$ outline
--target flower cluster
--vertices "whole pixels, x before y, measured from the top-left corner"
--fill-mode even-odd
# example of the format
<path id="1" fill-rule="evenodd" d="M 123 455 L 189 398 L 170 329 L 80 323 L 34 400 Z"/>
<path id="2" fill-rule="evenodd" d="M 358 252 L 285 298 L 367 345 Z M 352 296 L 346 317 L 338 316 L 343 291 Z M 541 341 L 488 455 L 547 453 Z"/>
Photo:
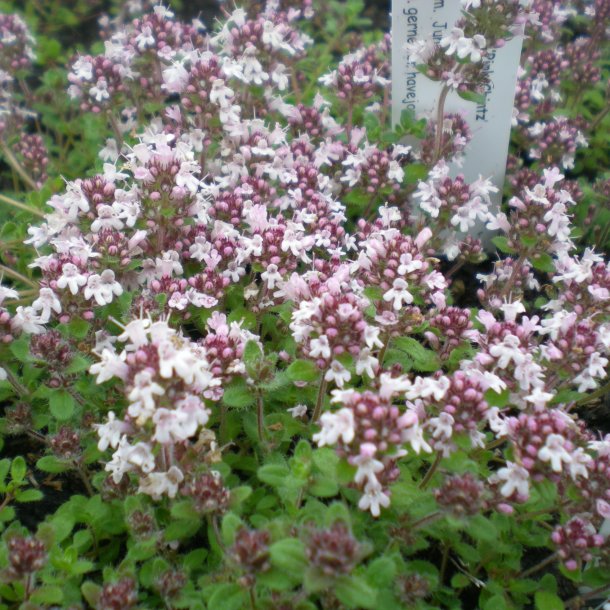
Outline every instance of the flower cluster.
<path id="1" fill-rule="evenodd" d="M 465 233 L 474 227 L 477 223 L 488 223 L 493 217 L 490 211 L 491 195 L 499 190 L 490 181 L 481 177 L 471 184 L 467 184 L 462 174 L 451 179 L 449 166 L 442 160 L 431 170 L 428 180 L 419 182 L 418 188 L 413 197 L 418 200 L 418 206 L 427 215 L 435 219 L 435 230 L 438 235 L 447 231 L 454 237 L 445 242 L 445 252 L 449 259 L 455 259 L 460 252 L 457 242 L 456 232 Z"/>
<path id="2" fill-rule="evenodd" d="M 208 421 L 210 413 L 203 400 L 204 396 L 209 399 L 218 399 L 220 380 L 211 373 L 204 349 L 181 336 L 164 321 L 153 321 L 143 318 L 131 321 L 118 338 L 126 347 L 118 354 L 111 347 L 105 347 L 100 354 L 101 361 L 91 366 L 91 370 L 98 384 L 116 377 L 123 382 L 128 404 L 124 419 L 118 419 L 111 410 L 107 424 L 96 424 L 99 440 L 98 447 L 103 452 L 109 447 L 114 450 L 113 459 L 105 466 L 117 485 L 126 474 L 134 470 L 140 477 L 138 490 L 159 499 L 163 494 L 174 498 L 185 475 L 179 464 L 186 445 Z"/>
<path id="3" fill-rule="evenodd" d="M 422 66 L 422 70 L 428 77 L 442 82 L 447 89 L 454 89 L 461 93 L 482 91 L 487 79 L 484 64 L 489 53 L 502 46 L 522 29 L 524 24 L 534 17 L 518 0 L 462 0 L 461 4 L 465 12 L 449 32 L 439 40 L 415 40 L 406 44 L 410 61 Z M 437 153 L 435 161 L 440 158 Z"/>
<path id="4" fill-rule="evenodd" d="M 91 583 L 71 587 L 63 602 L 108 608 L 153 604 L 212 607 L 226 596 L 234 607 L 400 607 L 446 596 L 447 569 L 457 568 L 451 582 L 483 582 L 479 606 L 492 607 L 497 565 L 509 565 L 500 586 L 515 607 L 529 594 L 510 584 L 530 536 L 539 547 L 547 542 L 567 570 L 590 570 L 587 564 L 610 557 L 604 521 L 610 518 L 610 438 L 589 427 L 591 404 L 605 393 L 610 359 L 610 265 L 574 226 L 590 196 L 607 196 L 607 179 L 593 189 L 572 179 L 589 129 L 577 113 L 558 113 L 575 94 L 565 84 L 566 74 L 585 64 L 574 85 L 596 87 L 602 75 L 593 45 L 605 35 L 592 20 L 608 20 L 604 2 L 589 2 L 582 23 L 586 34 L 554 51 L 545 45 L 573 15 L 544 0 L 461 0 L 462 16 L 444 38 L 409 44 L 411 60 L 442 85 L 437 119 L 412 125 L 410 145 L 389 128 L 389 37 L 371 45 L 357 34 L 333 44 L 310 35 L 359 24 L 351 8 L 331 3 L 342 19 L 326 26 L 309 1 L 253 0 L 230 10 L 209 35 L 198 21 L 183 23 L 166 8 L 132 1 L 115 20 L 105 19 L 103 53 L 73 57 L 68 80 L 74 110 L 105 130 L 97 168 L 59 189 L 52 173 L 63 153 L 46 154 L 42 135 L 26 132 L 18 111 L 1 114 L 3 151 L 16 176 L 41 194 L 13 204 L 40 217 L 28 227 L 26 245 L 0 267 L 0 395 L 8 404 L 0 429 L 41 446 L 37 470 L 74 475 L 91 500 L 78 496 L 39 530 L 44 537 L 87 519 L 92 533 L 78 528 L 50 546 L 37 538 L 5 534 L 7 573 L 19 582 L 14 597 L 34 595 L 38 573 L 46 570 L 91 572 Z M 455 172 L 472 136 L 464 116 L 442 112 L 451 89 L 470 98 L 486 84 L 492 54 L 526 26 L 532 32 L 517 98 L 516 139 L 504 207 L 492 203 L 500 189 L 483 176 L 471 182 Z M 0 78 L 12 106 L 21 70 L 31 64 L 28 35 L 17 19 L 0 19 Z M 57 549 L 99 549 L 115 536 L 110 552 L 129 554 L 122 568 L 99 575 L 89 562 L 65 568 Z M 27 481 L 27 465 L 2 460 L 5 516 Z M 431 543 L 439 539 L 446 548 L 440 577 L 414 555 Z M 485 563 L 462 537 L 503 541 L 500 549 L 485 543 Z M 322 59 L 342 53 L 347 39 L 360 46 L 328 67 Z M 27 229 L 8 226 L 1 238 L 23 240 Z M 474 236 L 479 224 L 498 233 L 489 243 Z M 143 563 L 137 579 L 126 567 L 131 560 Z M 492 243 L 499 251 L 485 263 Z"/>

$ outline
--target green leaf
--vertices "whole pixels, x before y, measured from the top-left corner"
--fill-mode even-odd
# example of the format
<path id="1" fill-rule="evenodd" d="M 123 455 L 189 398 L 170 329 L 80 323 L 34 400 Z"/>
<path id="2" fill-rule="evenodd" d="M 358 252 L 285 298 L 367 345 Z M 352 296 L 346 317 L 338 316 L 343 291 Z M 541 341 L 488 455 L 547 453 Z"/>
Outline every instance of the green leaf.
<path id="1" fill-rule="evenodd" d="M 498 532 L 496 527 L 492 522 L 492 521 L 479 514 L 472 517 L 469 522 L 468 530 L 474 538 L 489 542 L 492 542 L 498 538 Z"/>
<path id="2" fill-rule="evenodd" d="M 286 482 L 286 478 L 290 475 L 290 470 L 286 464 L 268 464 L 260 467 L 257 472 L 258 478 L 263 482 L 273 487 L 280 487 Z"/>
<path id="3" fill-rule="evenodd" d="M 26 338 L 22 338 L 15 340 L 11 341 L 10 346 L 10 350 L 11 352 L 19 362 L 26 362 L 30 360 L 29 342 Z"/>
<path id="4" fill-rule="evenodd" d="M 217 586 L 214 592 L 209 599 L 207 605 L 208 610 L 242 610 L 247 607 L 245 592 L 243 588 L 236 584 L 222 584 Z"/>
<path id="5" fill-rule="evenodd" d="M 232 545 L 234 541 L 236 532 L 242 527 L 244 526 L 243 522 L 236 514 L 228 512 L 223 518 L 221 528 L 223 543 L 228 546 Z"/>
<path id="6" fill-rule="evenodd" d="M 320 371 L 314 363 L 308 360 L 296 360 L 290 364 L 290 365 L 286 370 L 287 375 L 291 381 L 298 381 L 311 382 L 317 380 L 320 374 Z"/>
<path id="7" fill-rule="evenodd" d="M 60 389 L 53 392 L 49 399 L 49 405 L 51 413 L 57 420 L 64 421 L 68 419 L 73 415 L 75 408 L 75 402 L 73 397 L 68 391 Z"/>
<path id="8" fill-rule="evenodd" d="M 92 363 L 92 361 L 80 355 L 75 355 L 66 369 L 66 373 L 73 374 L 79 373 L 89 369 Z"/>
<path id="9" fill-rule="evenodd" d="M 54 456 L 49 455 L 41 458 L 37 461 L 36 466 L 38 469 L 44 472 L 55 473 L 59 473 L 64 472 L 70 469 L 72 467 L 70 465 Z"/>
<path id="10" fill-rule="evenodd" d="M 550 255 L 546 253 L 541 253 L 536 256 L 530 259 L 534 268 L 540 271 L 548 273 L 554 273 L 555 271 L 554 259 Z"/>
<path id="11" fill-rule="evenodd" d="M 10 471 L 12 480 L 16 483 L 20 483 L 24 480 L 27 470 L 27 466 L 25 460 L 22 456 L 17 456 L 12 460 Z"/>
<path id="12" fill-rule="evenodd" d="M 436 372 L 440 367 L 440 362 L 437 354 L 433 351 L 424 347 L 417 341 L 410 337 L 401 337 L 393 340 L 393 344 L 399 349 L 406 353 L 412 360 L 414 369 L 421 372 Z"/>
<path id="13" fill-rule="evenodd" d="M 467 101 L 473 102 L 479 105 L 485 104 L 486 99 L 486 95 L 470 91 L 459 91 L 458 94 L 461 98 Z"/>
<path id="14" fill-rule="evenodd" d="M 230 490 L 230 503 L 231 507 L 238 507 L 246 501 L 252 494 L 252 488 L 248 486 L 238 486 Z"/>
<path id="15" fill-rule="evenodd" d="M 508 404 L 510 397 L 510 392 L 508 388 L 500 393 L 498 393 L 491 389 L 487 390 L 485 394 L 485 398 L 489 405 L 492 406 L 500 407 L 500 408 L 504 407 Z"/>
<path id="16" fill-rule="evenodd" d="M 565 606 L 564 605 L 562 600 L 555 594 L 551 592 L 547 591 L 537 591 L 535 594 L 535 605 L 537 610 L 563 610 Z"/>
<path id="17" fill-rule="evenodd" d="M 418 183 L 421 180 L 425 180 L 428 175 L 428 168 L 426 165 L 418 163 L 414 163 L 407 165 L 404 169 L 404 176 L 403 183 L 409 185 Z"/>
<path id="18" fill-rule="evenodd" d="M 98 605 L 99 598 L 102 591 L 102 588 L 97 584 L 93 582 L 89 581 L 85 581 L 81 586 L 81 591 L 85 599 L 91 607 L 96 608 Z"/>
<path id="19" fill-rule="evenodd" d="M 63 601 L 63 592 L 61 587 L 53 585 L 44 585 L 37 588 L 31 595 L 30 599 L 33 603 L 44 604 L 44 605 L 59 604 Z"/>
<path id="20" fill-rule="evenodd" d="M 375 609 L 377 600 L 377 592 L 366 583 L 362 578 L 354 576 L 350 577 L 345 576 L 338 579 L 337 580 L 334 590 L 335 595 L 343 604 L 349 608 L 356 608 Z"/>
<path id="21" fill-rule="evenodd" d="M 260 364 L 263 358 L 263 353 L 259 345 L 256 341 L 250 340 L 246 344 L 244 350 L 243 359 L 245 364 L 247 368 L 255 370 Z"/>
<path id="22" fill-rule="evenodd" d="M 16 494 L 15 499 L 17 502 L 22 503 L 32 502 L 41 500 L 44 496 L 40 490 L 34 489 L 29 489 L 24 491 L 23 491 Z"/>
<path id="23" fill-rule="evenodd" d="M 272 567 L 263 573 L 259 573 L 257 576 L 257 584 L 268 588 L 274 591 L 286 591 L 292 588 L 302 580 L 300 574 L 292 573 L 287 572 L 275 567 Z"/>
<path id="24" fill-rule="evenodd" d="M 0 460 L 0 484 L 4 483 L 7 475 L 9 472 L 11 464 L 11 461 L 7 458 L 3 458 L 5 459 Z"/>
<path id="25" fill-rule="evenodd" d="M 288 538 L 274 543 L 270 548 L 270 555 L 273 564 L 280 568 L 289 572 L 301 573 L 306 569 L 308 562 L 306 555 L 305 546 L 301 541 L 295 538 Z"/>
<path id="26" fill-rule="evenodd" d="M 240 409 L 246 408 L 252 405 L 255 400 L 255 395 L 253 389 L 249 386 L 248 386 L 243 378 L 238 378 L 225 389 L 222 399 L 227 406 Z"/>
<path id="27" fill-rule="evenodd" d="M 367 570 L 367 580 L 373 585 L 381 589 L 390 587 L 394 581 L 396 574 L 396 564 L 388 557 L 380 557 L 369 563 Z"/>
<path id="28" fill-rule="evenodd" d="M 337 495 L 339 491 L 339 486 L 337 482 L 331 479 L 322 477 L 318 475 L 314 477 L 313 483 L 308 487 L 308 491 L 315 496 L 325 498 L 333 497 Z"/>
<path id="29" fill-rule="evenodd" d="M 483 610 L 507 610 L 508 608 L 505 597 L 500 594 L 496 594 L 491 597 L 487 600 L 483 606 Z"/>
<path id="30" fill-rule="evenodd" d="M 507 254 L 511 254 L 515 252 L 513 248 L 508 245 L 508 239 L 504 236 L 495 236 L 491 241 L 500 251 Z"/>
<path id="31" fill-rule="evenodd" d="M 199 515 L 194 506 L 192 500 L 188 499 L 186 500 L 178 501 L 172 505 L 171 512 L 171 516 L 177 519 L 186 519 L 191 520 L 198 519 Z"/>
<path id="32" fill-rule="evenodd" d="M 171 522 L 166 528 L 164 533 L 166 541 L 180 540 L 192 537 L 199 529 L 201 525 L 201 520 L 197 518 L 198 519 L 182 519 Z"/>
<path id="33" fill-rule="evenodd" d="M 68 331 L 70 336 L 79 339 L 84 339 L 87 335 L 91 327 L 90 323 L 78 318 L 74 318 L 67 326 Z"/>

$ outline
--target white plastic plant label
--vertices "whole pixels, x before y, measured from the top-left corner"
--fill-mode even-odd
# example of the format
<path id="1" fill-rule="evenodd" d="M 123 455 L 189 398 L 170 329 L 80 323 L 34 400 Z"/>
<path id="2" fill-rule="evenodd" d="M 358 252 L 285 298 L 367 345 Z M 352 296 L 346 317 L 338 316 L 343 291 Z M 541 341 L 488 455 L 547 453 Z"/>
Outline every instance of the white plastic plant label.
<path id="1" fill-rule="evenodd" d="M 491 180 L 500 189 L 495 200 L 500 201 L 505 176 L 516 84 L 523 38 L 517 35 L 502 48 L 492 50 L 484 60 L 484 68 L 488 73 L 490 81 L 483 104 L 461 99 L 455 92 L 449 93 L 445 106 L 445 113 L 461 113 L 467 121 L 472 131 L 472 140 L 466 150 L 461 167 L 452 167 L 452 175 L 463 173 L 467 181 L 475 181 L 480 175 Z M 398 123 L 402 112 L 406 109 L 414 111 L 417 117 L 435 117 L 442 84 L 431 80 L 417 70 L 417 66 L 410 62 L 404 46 L 408 42 L 433 38 L 437 43 L 449 32 L 461 15 L 461 4 L 459 0 L 393 0 L 392 11 L 392 76 L 393 80 L 392 99 L 394 124 Z"/>

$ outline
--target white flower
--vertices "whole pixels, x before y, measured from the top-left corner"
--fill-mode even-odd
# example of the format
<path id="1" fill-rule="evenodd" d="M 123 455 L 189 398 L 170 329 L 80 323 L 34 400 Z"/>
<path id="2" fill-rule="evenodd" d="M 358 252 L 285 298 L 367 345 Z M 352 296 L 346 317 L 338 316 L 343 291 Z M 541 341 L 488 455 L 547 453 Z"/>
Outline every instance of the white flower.
<path id="1" fill-rule="evenodd" d="M 62 273 L 57 280 L 57 287 L 63 289 L 67 287 L 72 295 L 76 295 L 80 287 L 86 285 L 87 281 L 87 277 L 79 271 L 78 267 L 72 263 L 65 263 L 62 267 Z"/>
<path id="2" fill-rule="evenodd" d="M 230 106 L 230 101 L 234 95 L 234 91 L 227 86 L 226 85 L 224 80 L 220 79 L 215 79 L 212 85 L 212 88 L 209 94 L 211 102 L 222 108 L 226 108 Z"/>
<path id="3" fill-rule="evenodd" d="M 438 402 L 442 400 L 450 386 L 450 382 L 448 378 L 443 376 L 437 379 L 429 377 L 422 377 L 418 376 L 412 385 L 406 390 L 406 399 L 413 400 L 419 398 L 427 398 L 432 397 Z"/>
<path id="4" fill-rule="evenodd" d="M 504 314 L 504 317 L 507 322 L 514 322 L 519 314 L 525 313 L 526 310 L 524 306 L 519 300 L 511 302 L 504 302 L 500 307 L 500 308 Z"/>
<path id="5" fill-rule="evenodd" d="M 368 453 L 374 453 L 376 450 L 375 446 L 369 443 L 362 444 L 361 450 L 365 449 L 365 454 L 357 456 L 351 460 L 352 464 L 358 467 L 354 479 L 355 483 L 360 485 L 364 482 L 375 484 L 378 483 L 376 474 L 384 470 L 384 464 Z M 367 451 L 367 446 L 371 446 L 371 449 Z"/>
<path id="6" fill-rule="evenodd" d="M 361 348 L 358 358 L 355 365 L 356 373 L 361 376 L 364 373 L 373 380 L 376 377 L 375 372 L 379 365 L 378 359 L 372 356 L 369 348 Z"/>
<path id="7" fill-rule="evenodd" d="M 16 290 L 0 285 L 0 306 L 5 299 L 18 299 L 20 294 Z"/>
<path id="8" fill-rule="evenodd" d="M 111 97 L 107 89 L 107 84 L 104 78 L 100 78 L 95 85 L 91 87 L 89 91 L 89 95 L 97 102 L 101 102 Z"/>
<path id="9" fill-rule="evenodd" d="M 151 496 L 155 500 L 159 500 L 161 496 L 166 495 L 170 498 L 174 498 L 177 493 L 179 485 L 185 478 L 182 472 L 177 466 L 172 466 L 167 472 L 163 473 L 155 472 L 140 480 L 140 484 L 138 490 L 139 493 L 144 493 Z"/>
<path id="10" fill-rule="evenodd" d="M 155 45 L 155 39 L 153 35 L 152 30 L 150 26 L 147 25 L 142 28 L 142 30 L 135 39 L 138 47 L 141 51 L 147 48 Z"/>
<path id="11" fill-rule="evenodd" d="M 480 62 L 482 58 L 482 51 L 486 46 L 486 40 L 481 34 L 475 34 L 472 39 L 461 37 L 456 44 L 457 56 L 462 59 L 470 56 L 470 60 L 473 62 Z"/>
<path id="12" fill-rule="evenodd" d="M 445 440 L 450 439 L 453 433 L 454 418 L 450 414 L 443 412 L 436 418 L 431 418 L 429 421 L 430 428 L 432 429 L 432 436 L 434 439 Z"/>
<path id="13" fill-rule="evenodd" d="M 90 59 L 83 57 L 79 57 L 72 66 L 72 71 L 78 78 L 82 80 L 89 81 L 93 78 L 93 65 Z"/>
<path id="14" fill-rule="evenodd" d="M 97 304 L 101 306 L 111 303 L 113 299 L 113 295 L 120 296 L 123 292 L 123 288 L 119 283 L 115 281 L 115 276 L 114 271 L 108 269 L 103 271 L 101 275 L 94 274 L 89 276 L 84 292 L 85 299 L 89 299 L 94 298 Z"/>
<path id="15" fill-rule="evenodd" d="M 148 473 L 153 471 L 155 466 L 155 459 L 150 446 L 148 443 L 138 442 L 136 445 L 127 447 L 123 454 L 123 459 L 143 472 Z"/>
<path id="16" fill-rule="evenodd" d="M 369 482 L 365 487 L 364 493 L 359 502 L 358 506 L 362 511 L 370 510 L 373 517 L 378 517 L 380 514 L 380 507 L 387 508 L 390 504 L 390 497 L 383 493 L 382 487 L 378 482 L 374 484 Z"/>
<path id="17" fill-rule="evenodd" d="M 572 461 L 572 457 L 567 451 L 564 446 L 566 441 L 564 437 L 558 434 L 550 434 L 546 439 L 545 446 L 540 449 L 538 453 L 539 459 L 545 462 L 551 462 L 552 469 L 556 472 L 562 472 L 562 461 L 569 465 Z"/>
<path id="18" fill-rule="evenodd" d="M 569 465 L 570 476 L 574 479 L 581 475 L 584 478 L 588 478 L 588 472 L 587 465 L 593 461 L 592 457 L 585 452 L 584 449 L 579 447 L 571 454 L 572 461 Z"/>
<path id="19" fill-rule="evenodd" d="M 269 289 L 273 289 L 282 282 L 282 275 L 278 272 L 278 268 L 276 264 L 272 263 L 268 265 L 266 270 L 261 274 L 261 278 L 266 282 Z"/>
<path id="20" fill-rule="evenodd" d="M 43 319 L 39 316 L 37 314 L 33 307 L 28 307 L 18 306 L 15 314 L 12 320 L 12 325 L 17 329 L 29 334 L 40 334 L 44 332 Z"/>
<path id="21" fill-rule="evenodd" d="M 407 290 L 408 284 L 403 278 L 395 278 L 393 282 L 392 288 L 383 295 L 383 300 L 387 302 L 393 301 L 393 310 L 399 311 L 402 307 L 403 303 L 410 304 L 414 301 L 413 297 L 409 291 Z"/>
<path id="22" fill-rule="evenodd" d="M 554 167 L 551 169 L 544 169 L 543 172 L 545 183 L 545 188 L 553 188 L 556 183 L 562 181 L 565 177 L 560 171 L 558 167 Z"/>
<path id="23" fill-rule="evenodd" d="M 425 64 L 431 58 L 435 51 L 436 47 L 432 39 L 425 40 L 417 40 L 407 43 L 403 47 L 407 54 L 408 60 L 416 64 Z"/>
<path id="24" fill-rule="evenodd" d="M 401 255 L 400 260 L 400 264 L 397 270 L 400 275 L 405 275 L 413 272 L 422 269 L 424 265 L 423 261 L 418 259 L 414 259 L 410 252 L 406 252 Z"/>
<path id="25" fill-rule="evenodd" d="M 135 417 L 137 425 L 143 425 L 151 416 L 155 410 L 156 404 L 155 396 L 161 396 L 165 394 L 164 388 L 152 380 L 152 373 L 146 369 L 136 374 L 133 382 L 134 386 L 127 396 L 131 403 L 128 411 L 130 416 Z"/>
<path id="26" fill-rule="evenodd" d="M 126 379 L 129 369 L 123 358 L 115 353 L 115 352 L 108 349 L 103 349 L 101 356 L 101 361 L 92 365 L 89 369 L 89 373 L 97 376 L 96 384 L 100 384 L 114 377 L 117 377 L 124 380 Z"/>
<path id="27" fill-rule="evenodd" d="M 316 358 L 320 357 L 326 359 L 331 358 L 331 351 L 328 339 L 326 336 L 323 335 L 318 338 L 311 340 L 310 345 L 309 356 Z"/>
<path id="28" fill-rule="evenodd" d="M 294 407 L 287 409 L 287 411 L 291 414 L 293 418 L 298 419 L 304 417 L 307 413 L 308 409 L 306 405 L 300 404 L 299 404 Z"/>
<path id="29" fill-rule="evenodd" d="M 105 470 L 111 473 L 112 478 L 115 484 L 120 483 L 124 474 L 132 470 L 134 466 L 127 461 L 126 457 L 131 449 L 131 447 L 126 436 L 121 436 L 117 449 L 113 455 L 112 460 L 105 465 Z"/>
<path id="30" fill-rule="evenodd" d="M 164 70 L 162 75 L 164 83 L 163 88 L 170 93 L 182 93 L 188 84 L 189 74 L 182 63 L 177 62 Z"/>
<path id="31" fill-rule="evenodd" d="M 381 373 L 379 381 L 379 395 L 384 400 L 392 398 L 394 395 L 409 391 L 412 387 L 412 383 L 407 376 L 393 377 L 388 373 Z"/>
<path id="32" fill-rule="evenodd" d="M 519 496 L 526 498 L 529 496 L 529 473 L 525 468 L 515 463 L 507 462 L 506 467 L 499 469 L 496 474 L 491 480 L 505 481 L 500 489 L 500 493 L 506 497 L 511 497 L 516 491 Z"/>
<path id="33" fill-rule="evenodd" d="M 341 439 L 343 443 L 347 444 L 351 443 L 355 436 L 355 425 L 354 416 L 352 410 L 348 408 L 344 408 L 334 413 L 327 412 L 322 414 L 320 421 L 322 428 L 319 432 L 313 435 L 313 441 L 317 443 L 319 447 L 327 445 L 335 445 Z"/>
<path id="34" fill-rule="evenodd" d="M 122 334 L 118 336 L 118 340 L 124 342 L 129 341 L 131 345 L 127 347 L 134 350 L 148 343 L 147 332 L 151 324 L 151 320 L 147 318 L 136 318 L 127 324 L 124 328 Z"/>
<path id="35" fill-rule="evenodd" d="M 514 362 L 517 366 L 525 361 L 525 355 L 521 348 L 519 338 L 511 334 L 507 334 L 504 338 L 502 342 L 494 345 L 489 349 L 489 352 L 493 357 L 498 359 L 497 366 L 502 369 L 507 368 L 511 362 Z"/>
<path id="36" fill-rule="evenodd" d="M 433 450 L 432 447 L 425 441 L 423 434 L 423 428 L 420 426 L 418 420 L 414 424 L 402 430 L 401 437 L 402 442 L 409 443 L 414 451 L 419 454 L 422 450 L 430 454 Z"/>
<path id="37" fill-rule="evenodd" d="M 454 27 L 448 35 L 444 37 L 440 41 L 440 47 L 447 47 L 445 52 L 447 55 L 451 55 L 457 51 L 458 47 L 458 43 L 464 36 L 464 32 L 461 28 Z"/>
<path id="38" fill-rule="evenodd" d="M 606 377 L 606 371 L 605 369 L 608 364 L 608 359 L 603 357 L 597 352 L 593 352 L 590 356 L 587 370 L 589 374 L 593 377 L 604 378 Z"/>
<path id="39" fill-rule="evenodd" d="M 368 324 L 364 332 L 366 346 L 370 349 L 373 349 L 374 347 L 383 348 L 383 343 L 379 337 L 380 333 L 380 329 L 377 327 Z"/>
<path id="40" fill-rule="evenodd" d="M 41 312 L 40 319 L 43 323 L 49 322 L 51 315 L 51 311 L 54 311 L 59 314 L 62 310 L 61 303 L 53 291 L 49 288 L 40 288 L 39 296 L 32 304 L 33 310 Z"/>
<path id="41" fill-rule="evenodd" d="M 98 216 L 91 225 L 91 230 L 94 234 L 104 229 L 113 229 L 119 231 L 123 228 L 123 222 L 118 216 L 117 212 L 111 205 L 99 205 L 96 210 Z"/>
<path id="42" fill-rule="evenodd" d="M 105 451 L 109 446 L 116 450 L 123 434 L 131 430 L 131 426 L 125 422 L 115 418 L 115 413 L 111 410 L 108 414 L 108 420 L 106 424 L 93 424 L 93 428 L 96 430 L 99 437 L 98 448 L 101 451 Z"/>
<path id="43" fill-rule="evenodd" d="M 334 381 L 339 388 L 343 388 L 345 382 L 347 382 L 350 380 L 351 376 L 350 372 L 337 360 L 333 360 L 330 366 L 325 375 L 324 379 L 328 382 Z"/>
<path id="44" fill-rule="evenodd" d="M 553 399 L 555 395 L 551 393 L 546 392 L 540 387 L 534 387 L 533 392 L 529 395 L 524 397 L 526 401 L 532 403 L 535 407 L 539 408 L 543 408 L 547 403 Z"/>

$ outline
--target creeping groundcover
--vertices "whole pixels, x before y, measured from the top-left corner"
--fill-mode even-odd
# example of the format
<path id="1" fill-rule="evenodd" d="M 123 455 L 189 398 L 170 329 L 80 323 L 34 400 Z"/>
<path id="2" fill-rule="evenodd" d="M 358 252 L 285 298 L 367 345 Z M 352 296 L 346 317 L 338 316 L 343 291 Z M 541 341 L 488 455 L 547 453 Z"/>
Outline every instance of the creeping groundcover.
<path id="1" fill-rule="evenodd" d="M 610 0 L 394 0 L 394 6 L 360 0 L 262 0 L 152 3 L 147 0 L 4 0 L 0 7 L 0 609 L 378 610 L 609 610 L 610 602 L 610 93 Z"/>

